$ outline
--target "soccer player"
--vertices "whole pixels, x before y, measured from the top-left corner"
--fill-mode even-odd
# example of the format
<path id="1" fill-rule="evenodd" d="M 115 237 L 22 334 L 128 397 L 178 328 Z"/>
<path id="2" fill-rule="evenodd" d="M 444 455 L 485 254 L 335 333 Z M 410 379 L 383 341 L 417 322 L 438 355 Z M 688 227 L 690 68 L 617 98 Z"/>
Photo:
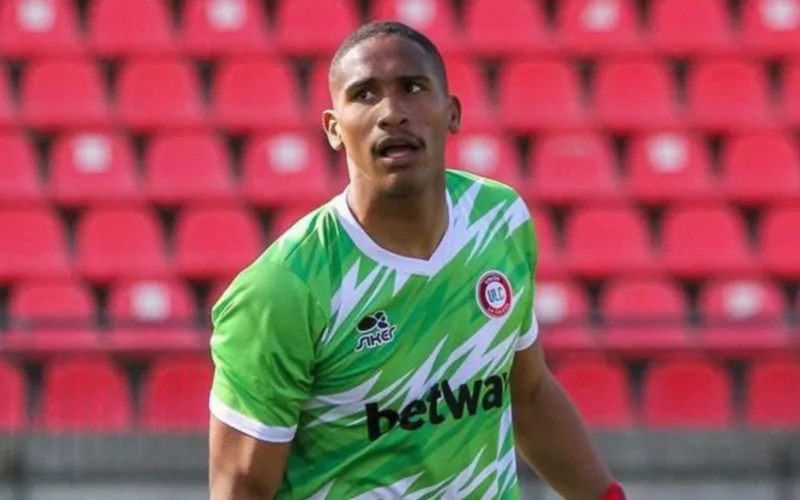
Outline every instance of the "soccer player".
<path id="1" fill-rule="evenodd" d="M 427 38 L 401 23 L 368 23 L 345 40 L 332 61 L 328 80 L 334 108 L 323 113 L 324 129 L 331 147 L 346 152 L 350 183 L 343 193 L 300 220 L 237 276 L 211 312 L 214 328 L 211 344 L 215 373 L 210 400 L 210 487 L 212 500 L 321 499 L 519 499 L 515 450 L 566 500 L 611 500 L 625 497 L 595 452 L 579 415 L 546 367 L 537 338 L 538 326 L 533 312 L 534 276 L 537 257 L 534 230 L 526 205 L 512 189 L 498 182 L 445 168 L 445 141 L 460 128 L 461 104 L 449 91 L 442 57 Z"/>

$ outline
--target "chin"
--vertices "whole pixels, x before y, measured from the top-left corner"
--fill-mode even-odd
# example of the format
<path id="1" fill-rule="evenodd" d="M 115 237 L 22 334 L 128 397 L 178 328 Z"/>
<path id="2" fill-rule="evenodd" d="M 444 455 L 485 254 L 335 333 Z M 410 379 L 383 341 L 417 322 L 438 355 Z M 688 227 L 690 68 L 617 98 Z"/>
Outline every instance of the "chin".
<path id="1" fill-rule="evenodd" d="M 387 196 L 398 198 L 418 195 L 430 186 L 430 179 L 422 172 L 413 169 L 390 174 L 386 180 L 384 191 Z"/>

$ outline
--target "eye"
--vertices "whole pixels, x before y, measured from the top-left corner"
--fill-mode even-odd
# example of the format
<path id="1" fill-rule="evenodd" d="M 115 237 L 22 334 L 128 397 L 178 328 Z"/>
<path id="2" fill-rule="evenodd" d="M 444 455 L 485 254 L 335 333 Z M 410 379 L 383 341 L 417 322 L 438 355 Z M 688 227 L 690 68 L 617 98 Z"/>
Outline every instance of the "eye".
<path id="1" fill-rule="evenodd" d="M 370 99 L 375 96 L 374 95 L 370 90 L 366 89 L 362 89 L 358 91 L 357 92 L 353 98 L 357 101 L 365 101 Z"/>
<path id="2" fill-rule="evenodd" d="M 422 88 L 419 84 L 411 82 L 410 82 L 406 84 L 406 91 L 409 93 L 416 93 L 422 90 Z"/>

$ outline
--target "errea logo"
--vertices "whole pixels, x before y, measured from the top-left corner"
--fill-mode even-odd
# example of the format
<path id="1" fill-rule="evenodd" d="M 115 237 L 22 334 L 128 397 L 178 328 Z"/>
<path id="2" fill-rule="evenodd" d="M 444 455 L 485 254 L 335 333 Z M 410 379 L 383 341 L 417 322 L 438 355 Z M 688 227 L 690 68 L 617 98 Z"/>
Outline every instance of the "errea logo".
<path id="1" fill-rule="evenodd" d="M 359 336 L 357 345 L 355 349 L 357 353 L 365 348 L 370 349 L 383 345 L 392 341 L 396 330 L 396 326 L 390 324 L 387 314 L 383 311 L 379 311 L 375 313 L 365 317 L 358 324 L 357 329 Z"/>

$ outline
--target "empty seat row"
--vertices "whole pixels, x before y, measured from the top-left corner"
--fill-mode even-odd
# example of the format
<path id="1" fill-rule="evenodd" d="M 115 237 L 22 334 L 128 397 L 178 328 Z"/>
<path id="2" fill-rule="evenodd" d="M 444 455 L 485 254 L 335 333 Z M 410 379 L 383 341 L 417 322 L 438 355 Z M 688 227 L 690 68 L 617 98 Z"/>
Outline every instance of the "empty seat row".
<path id="1" fill-rule="evenodd" d="M 464 11 L 458 14 L 449 0 L 372 0 L 366 15 L 371 19 L 398 19 L 426 33 L 446 52 L 468 51 L 485 56 L 506 56 L 527 52 L 562 49 L 578 53 L 606 53 L 635 52 L 649 48 L 673 55 L 690 55 L 746 48 L 760 55 L 800 54 L 800 24 L 796 0 L 748 0 L 744 3 L 742 29 L 736 30 L 724 1 L 663 0 L 652 4 L 649 26 L 641 24 L 634 0 L 566 0 L 559 3 L 555 30 L 550 29 L 540 3 L 526 0 L 470 0 L 464 3 Z M 203 58 L 234 53 L 266 53 L 277 50 L 294 55 L 312 55 L 331 52 L 361 20 L 354 0 L 283 0 L 278 2 L 274 19 L 269 19 L 259 0 L 200 0 L 187 2 L 178 19 L 179 29 L 174 29 L 168 2 L 160 0 L 141 0 L 133 4 L 124 0 L 92 0 L 89 4 L 86 34 L 80 31 L 77 9 L 71 1 L 39 0 L 3 0 L 0 4 L 0 54 L 16 58 L 50 54 L 65 54 L 88 50 L 105 57 L 183 50 Z"/>
<path id="2" fill-rule="evenodd" d="M 158 218 L 150 209 L 126 208 L 90 209 L 78 221 L 74 256 L 67 250 L 65 227 L 50 209 L 0 209 L 0 234 L 12 235 L 0 248 L 0 281 L 36 276 L 61 276 L 74 271 L 98 281 L 143 275 L 165 275 L 174 270 L 185 277 L 205 279 L 231 275 L 261 252 L 265 242 L 280 234 L 306 211 L 302 208 L 285 208 L 277 214 L 266 239 L 255 215 L 247 210 L 233 207 L 189 207 L 179 214 L 170 245 Z M 711 275 L 764 271 L 786 279 L 800 277 L 800 262 L 796 257 L 800 234 L 792 229 L 800 226 L 800 208 L 777 208 L 767 212 L 760 224 L 757 250 L 749 245 L 744 220 L 726 207 L 677 207 L 669 210 L 662 221 L 658 246 L 651 240 L 646 220 L 640 212 L 626 208 L 586 208 L 577 210 L 567 221 L 564 247 L 558 244 L 552 223 L 542 211 L 534 210 L 534 218 L 539 239 L 540 269 L 542 275 L 566 271 L 590 278 L 624 274 L 648 274 L 666 272 L 685 278 L 699 278 Z"/>
<path id="3" fill-rule="evenodd" d="M 587 128 L 595 125 L 623 131 L 691 125 L 711 132 L 766 127 L 776 121 L 800 126 L 800 63 L 788 66 L 781 88 L 781 104 L 773 103 L 766 73 L 758 65 L 742 61 L 710 60 L 698 63 L 689 73 L 686 107 L 679 104 L 677 86 L 666 64 L 644 59 L 605 62 L 598 67 L 590 106 L 585 103 L 578 73 L 567 61 L 544 59 L 512 61 L 501 67 L 496 100 L 490 93 L 485 77 L 477 63 L 457 58 L 447 63 L 451 86 L 464 102 L 466 126 L 480 129 L 504 127 L 517 131 Z M 106 125 L 116 122 L 137 132 L 214 125 L 233 131 L 318 125 L 321 111 L 331 106 L 327 82 L 327 64 L 321 63 L 312 75 L 309 102 L 304 97 L 291 65 L 277 60 L 236 59 L 220 64 L 212 79 L 211 106 L 205 104 L 198 74 L 189 62 L 168 58 L 137 59 L 120 67 L 113 106 L 107 98 L 100 68 L 90 61 L 69 59 L 34 62 L 23 73 L 19 109 L 15 111 L 6 80 L 0 71 L 0 124 L 18 121 L 25 126 L 45 130 Z"/>
<path id="4" fill-rule="evenodd" d="M 32 141 L 20 133 L 0 133 L 0 156 L 4 174 L 0 189 L 0 206 L 39 203 L 49 200 L 64 206 L 145 202 L 168 207 L 191 203 L 233 203 L 241 200 L 260 206 L 276 207 L 287 203 L 314 206 L 337 194 L 347 184 L 346 171 L 341 155 L 332 162 L 322 133 L 276 132 L 249 136 L 244 143 L 240 177 L 233 174 L 234 161 L 222 137 L 208 132 L 165 133 L 153 136 L 144 152 L 142 174 L 131 142 L 120 132 L 97 131 L 65 134 L 56 138 L 45 160 L 47 173 L 45 182 L 39 172 L 38 158 Z M 524 162 L 512 139 L 504 134 L 465 132 L 448 139 L 446 164 L 505 182 L 538 204 L 556 204 L 628 200 L 652 205 L 727 199 L 742 205 L 757 206 L 796 200 L 800 187 L 800 150 L 797 143 L 788 133 L 770 132 L 733 135 L 722 143 L 719 169 L 714 168 L 710 150 L 699 135 L 676 131 L 634 135 L 619 162 L 609 136 L 581 133 L 546 134 L 536 137 Z"/>

